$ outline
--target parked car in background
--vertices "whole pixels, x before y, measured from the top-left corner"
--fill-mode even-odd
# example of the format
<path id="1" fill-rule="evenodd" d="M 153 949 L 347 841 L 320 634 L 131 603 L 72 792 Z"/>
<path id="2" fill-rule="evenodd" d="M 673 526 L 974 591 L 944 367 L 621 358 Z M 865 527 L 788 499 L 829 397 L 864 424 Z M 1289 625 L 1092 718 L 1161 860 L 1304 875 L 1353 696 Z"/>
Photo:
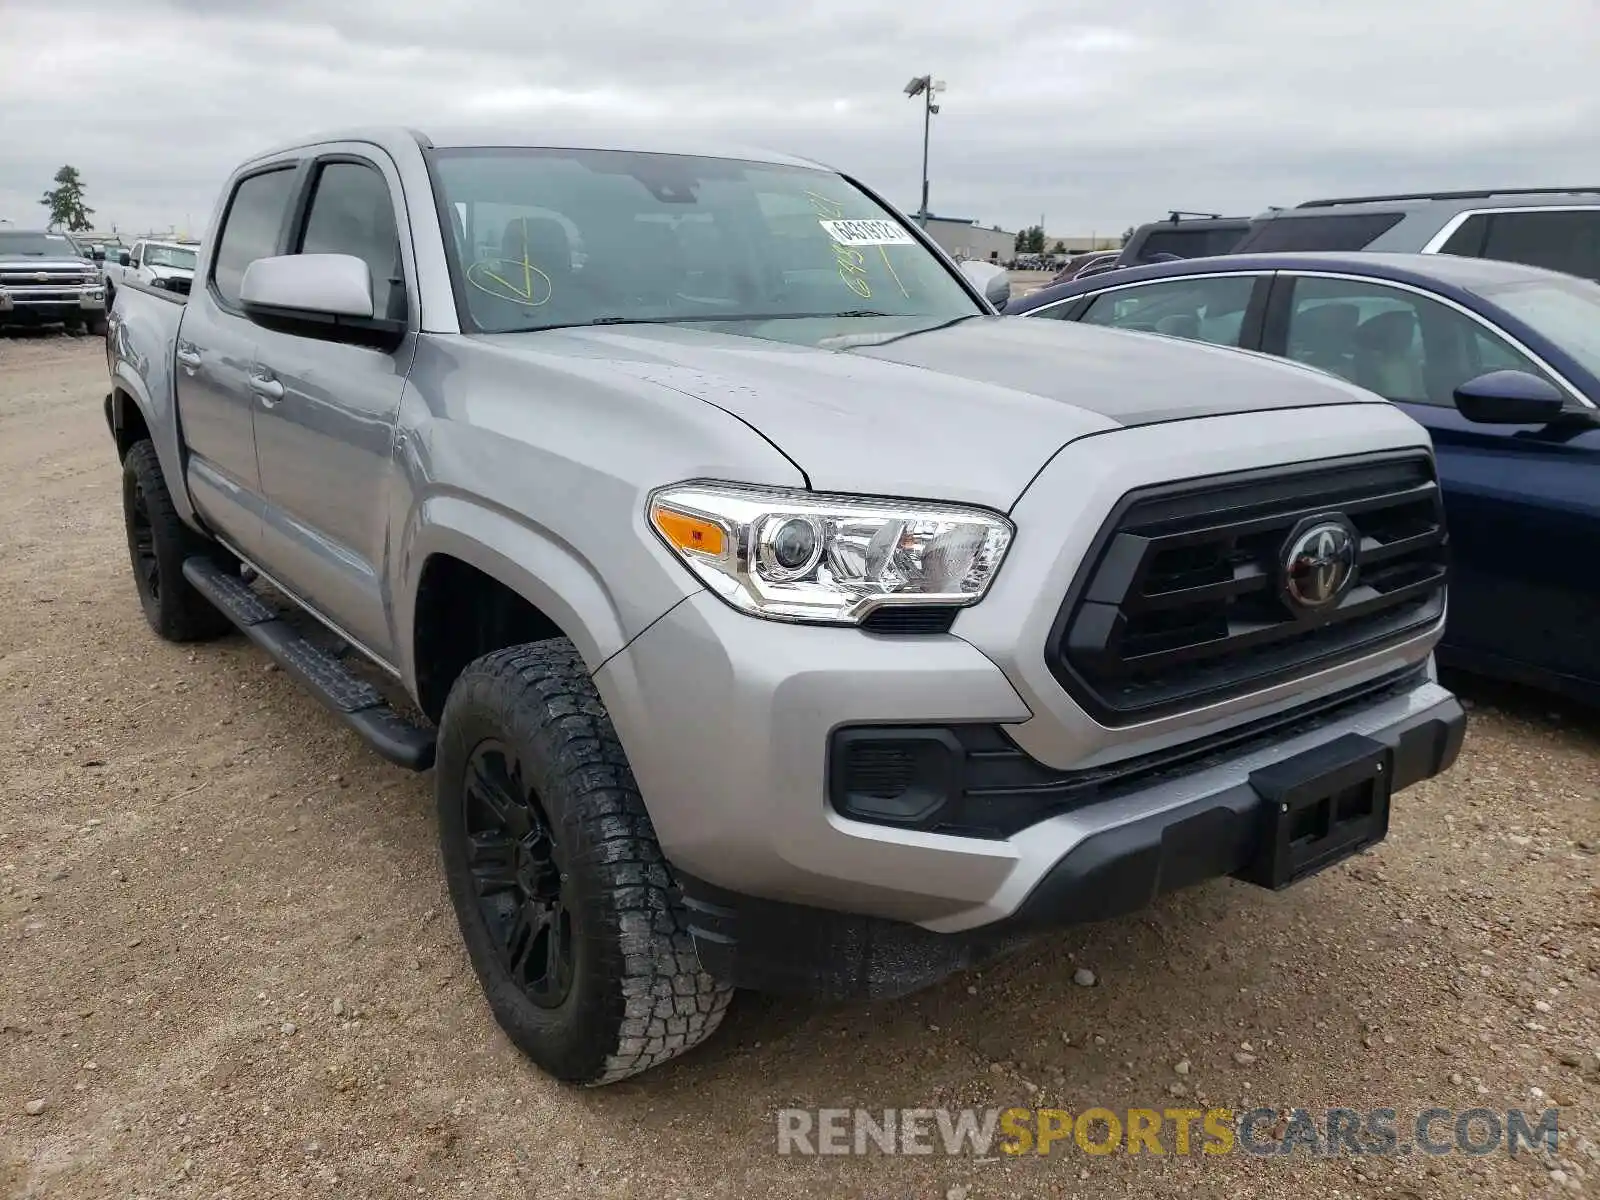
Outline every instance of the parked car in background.
<path id="1" fill-rule="evenodd" d="M 104 268 L 109 297 L 114 300 L 116 288 L 132 279 L 151 286 L 187 294 L 194 275 L 198 248 L 195 243 L 161 240 L 139 240 L 130 249 L 119 251 L 115 261 L 108 260 Z"/>
<path id="2" fill-rule="evenodd" d="M 1069 259 L 1052 279 L 1051 283 L 1063 282 L 1094 271 L 1098 267 L 1113 265 L 1117 260 L 1121 250 L 1095 251 L 1077 255 Z"/>
<path id="3" fill-rule="evenodd" d="M 0 326 L 63 324 L 70 332 L 106 332 L 106 293 L 99 268 L 69 236 L 57 232 L 8 229 L 0 229 Z"/>
<path id="4" fill-rule="evenodd" d="M 1046 288 L 1008 303 L 1006 312 L 1187 338 L 1287 357 L 1346 378 L 1391 400 L 1429 429 L 1436 447 L 1451 536 L 1453 570 L 1450 613 L 1440 659 L 1481 672 L 1533 683 L 1600 704 L 1600 284 L 1523 265 L 1442 255 L 1241 255 L 1133 269 L 1109 277 Z"/>
<path id="5" fill-rule="evenodd" d="M 548 1072 L 585 1083 L 611 1082 L 666 1061 L 712 1033 L 737 986 L 858 999 L 905 994 L 1055 926 L 1137 910 L 1161 892 L 1227 874 L 1282 888 L 1384 838 L 1393 790 L 1440 772 L 1456 757 L 1464 714 L 1431 670 L 1445 611 L 1445 526 L 1426 432 L 1367 390 L 1262 357 L 997 316 L 1008 278 L 992 264 L 956 265 L 914 224 L 853 179 L 802 159 L 648 133 L 648 147 L 386 128 L 282 146 L 244 163 L 227 182 L 187 298 L 129 281 L 114 306 L 107 418 L 119 457 L 134 590 L 154 631 L 178 642 L 240 628 L 380 753 L 416 770 L 432 766 L 444 871 L 470 959 L 501 1027 Z M 375 670 L 357 677 L 250 584 L 257 576 L 332 629 Z"/>
<path id="6" fill-rule="evenodd" d="M 1129 237 L 1114 261 L 1117 267 L 1140 265 L 1155 261 L 1205 257 L 1229 253 L 1251 228 L 1251 218 L 1174 211 L 1164 220 L 1143 224 Z"/>
<path id="7" fill-rule="evenodd" d="M 1600 280 L 1600 187 L 1487 190 L 1427 193 L 1312 200 L 1293 208 L 1272 210 L 1255 218 L 1248 234 L 1233 248 L 1238 253 L 1301 251 L 1357 251 L 1442 254 L 1511 261 Z"/>

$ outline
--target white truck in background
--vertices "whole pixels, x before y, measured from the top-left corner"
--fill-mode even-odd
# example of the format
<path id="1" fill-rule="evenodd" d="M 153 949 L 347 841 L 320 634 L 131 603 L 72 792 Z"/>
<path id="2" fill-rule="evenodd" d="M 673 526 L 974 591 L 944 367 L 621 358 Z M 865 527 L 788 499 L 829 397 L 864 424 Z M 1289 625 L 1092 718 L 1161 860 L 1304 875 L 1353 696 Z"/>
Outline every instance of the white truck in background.
<path id="1" fill-rule="evenodd" d="M 108 305 L 115 298 L 115 289 L 130 279 L 158 288 L 187 294 L 194 275 L 199 244 L 185 241 L 142 239 L 134 243 L 131 249 L 118 251 L 115 260 L 108 256 L 104 263 L 104 276 L 108 294 Z"/>

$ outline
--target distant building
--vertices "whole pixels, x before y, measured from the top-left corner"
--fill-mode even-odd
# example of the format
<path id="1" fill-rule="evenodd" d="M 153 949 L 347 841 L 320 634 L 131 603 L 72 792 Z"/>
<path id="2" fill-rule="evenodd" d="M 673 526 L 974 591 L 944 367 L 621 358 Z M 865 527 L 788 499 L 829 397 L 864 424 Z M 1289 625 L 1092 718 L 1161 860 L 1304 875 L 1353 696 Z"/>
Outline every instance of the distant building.
<path id="1" fill-rule="evenodd" d="M 1072 254 L 1119 249 L 1123 243 L 1120 236 L 1095 235 L 1091 236 L 1078 235 L 1070 236 L 1059 236 L 1047 235 L 1044 242 L 1047 253 L 1054 252 L 1058 242 L 1062 244 L 1066 254 Z"/>
<path id="2" fill-rule="evenodd" d="M 969 219 L 945 218 L 929 215 L 925 228 L 932 240 L 953 257 L 960 260 L 1007 261 L 1015 255 L 1015 233 L 1003 231 L 996 227 L 984 227 Z"/>

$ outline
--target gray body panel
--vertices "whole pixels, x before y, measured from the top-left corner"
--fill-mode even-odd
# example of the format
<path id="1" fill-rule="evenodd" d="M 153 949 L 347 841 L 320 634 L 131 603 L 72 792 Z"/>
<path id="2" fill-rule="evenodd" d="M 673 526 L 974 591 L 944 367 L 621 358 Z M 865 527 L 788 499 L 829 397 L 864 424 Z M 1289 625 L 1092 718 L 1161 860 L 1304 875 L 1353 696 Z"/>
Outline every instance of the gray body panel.
<path id="1" fill-rule="evenodd" d="M 669 859 L 704 880 L 750 893 L 963 930 L 1005 916 L 1060 854 L 1093 831 L 1238 776 L 1239 764 L 989 842 L 845 821 L 825 804 L 826 733 L 844 721 L 1002 723 L 1038 761 L 1063 769 L 1139 755 L 1260 718 L 1426 660 L 1437 630 L 1367 657 L 1198 710 L 1110 730 L 1090 719 L 1044 669 L 1047 626 L 1098 528 L 1129 489 L 1201 475 L 1428 444 L 1421 428 L 1372 395 L 1319 372 L 1239 351 L 1054 323 L 995 318 L 969 284 L 974 318 L 911 336 L 817 333 L 639 324 L 486 336 L 461 334 L 420 136 L 387 129 L 352 133 L 254 158 L 244 169 L 332 153 L 366 158 L 389 180 L 402 237 L 410 332 L 393 353 L 271 331 L 221 307 L 207 289 L 217 221 L 204 241 L 190 305 L 134 286 L 119 290 L 113 341 L 115 387 L 144 413 L 183 515 L 226 539 L 309 610 L 344 633 L 417 696 L 416 597 L 429 559 L 443 554 L 477 568 L 535 605 L 573 639 L 606 699 Z M 790 625 L 741 614 L 712 595 L 647 526 L 646 501 L 655 488 L 695 479 L 973 504 L 1010 512 L 1018 532 L 990 594 L 942 634 L 899 640 L 849 628 Z M 1439 695 L 1428 682 L 1414 696 L 1352 713 L 1340 728 L 1372 728 Z M 181 342 L 201 355 L 191 375 L 174 360 Z"/>

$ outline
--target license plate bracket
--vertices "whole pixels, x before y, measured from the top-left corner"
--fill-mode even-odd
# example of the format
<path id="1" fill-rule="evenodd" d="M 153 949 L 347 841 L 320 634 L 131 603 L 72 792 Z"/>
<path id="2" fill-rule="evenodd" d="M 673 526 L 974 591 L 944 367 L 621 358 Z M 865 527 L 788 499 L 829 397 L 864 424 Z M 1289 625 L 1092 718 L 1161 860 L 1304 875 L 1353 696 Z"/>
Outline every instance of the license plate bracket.
<path id="1" fill-rule="evenodd" d="M 1255 855 L 1236 877 L 1277 891 L 1287 887 L 1385 838 L 1389 826 L 1393 752 L 1381 742 L 1358 734 L 1349 734 L 1251 773 L 1249 783 L 1262 799 L 1261 835 Z"/>

